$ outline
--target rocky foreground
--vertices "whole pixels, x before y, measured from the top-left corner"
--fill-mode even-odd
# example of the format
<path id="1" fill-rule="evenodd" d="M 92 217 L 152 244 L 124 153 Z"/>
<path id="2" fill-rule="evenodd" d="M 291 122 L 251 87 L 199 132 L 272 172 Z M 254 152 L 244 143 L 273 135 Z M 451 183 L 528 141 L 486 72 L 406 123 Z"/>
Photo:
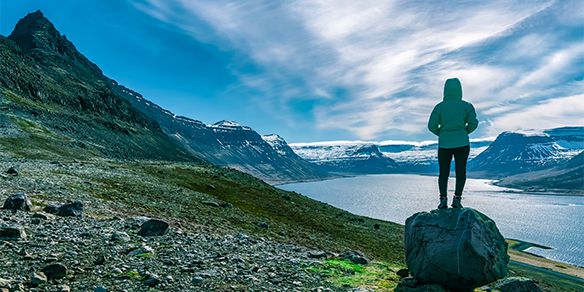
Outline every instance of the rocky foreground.
<path id="1" fill-rule="evenodd" d="M 248 290 L 303 290 L 302 288 L 317 287 L 324 281 L 315 274 L 310 274 L 304 271 L 314 260 L 308 250 L 302 247 L 268 241 L 262 238 L 254 238 L 241 233 L 233 235 L 218 235 L 207 232 L 191 233 L 172 227 L 162 236 L 139 236 L 141 225 L 149 219 L 142 217 L 125 218 L 117 217 L 99 219 L 56 216 L 42 212 L 32 212 L 1 210 L 0 215 L 0 234 L 8 235 L 1 238 L 0 257 L 3 267 L 0 272 L 0 286 L 14 291 L 70 291 L 139 291 L 150 287 L 170 291 L 239 289 L 243 283 Z M 19 231 L 9 234 L 3 231 L 11 229 Z"/>
<path id="2" fill-rule="evenodd" d="M 115 204 L 68 190 L 64 186 L 69 182 L 57 179 L 29 177 L 18 170 L 24 169 L 25 174 L 34 164 L 22 161 L 19 166 L 2 175 L 3 186 L 0 192 L 0 199 L 7 209 L 0 210 L 0 288 L 4 291 L 141 291 L 149 289 L 172 291 L 244 290 L 253 291 L 304 291 L 308 290 L 321 291 L 329 290 L 322 275 L 307 272 L 308 267 L 319 262 L 325 253 L 296 245 L 279 243 L 259 237 L 196 225 L 183 229 L 172 222 L 155 224 L 149 218 L 115 210 Z M 83 168 L 82 164 L 72 164 L 68 166 L 56 162 L 37 165 L 36 173 L 42 173 L 42 168 Z M 68 202 L 76 202 L 68 212 L 59 207 Z"/>

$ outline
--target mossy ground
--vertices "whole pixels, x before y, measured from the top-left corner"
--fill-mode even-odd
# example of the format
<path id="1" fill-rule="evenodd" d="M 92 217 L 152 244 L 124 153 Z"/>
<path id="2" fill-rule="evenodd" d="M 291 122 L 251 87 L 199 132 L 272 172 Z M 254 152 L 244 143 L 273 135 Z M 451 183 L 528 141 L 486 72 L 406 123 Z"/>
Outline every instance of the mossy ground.
<path id="1" fill-rule="evenodd" d="M 399 265 L 393 265 L 382 262 L 373 262 L 367 265 L 356 264 L 346 260 L 338 259 L 327 259 L 321 264 L 309 267 L 309 272 L 318 273 L 326 275 L 331 284 L 338 287 L 353 288 L 359 287 L 364 288 L 373 289 L 377 291 L 390 291 L 397 286 L 400 277 L 395 274 L 402 267 Z"/>

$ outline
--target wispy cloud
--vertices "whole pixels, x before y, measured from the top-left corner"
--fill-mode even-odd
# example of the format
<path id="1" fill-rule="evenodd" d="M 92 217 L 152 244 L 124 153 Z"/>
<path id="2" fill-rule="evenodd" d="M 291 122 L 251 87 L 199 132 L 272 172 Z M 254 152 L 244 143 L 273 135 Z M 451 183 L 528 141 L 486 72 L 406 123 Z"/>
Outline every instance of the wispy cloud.
<path id="1" fill-rule="evenodd" d="M 575 96 L 582 91 L 584 48 L 581 43 L 584 14 L 581 1 L 452 1 L 447 3 L 435 1 L 228 1 L 147 0 L 135 2 L 137 7 L 160 21 L 174 26 L 198 40 L 214 44 L 222 49 L 239 52 L 244 62 L 251 62 L 257 70 L 244 70 L 235 65 L 233 70 L 240 78 L 242 87 L 255 91 L 250 101 L 278 116 L 290 118 L 292 100 L 327 100 L 323 104 L 315 106 L 311 113 L 318 130 L 346 130 L 354 137 L 362 139 L 387 138 L 399 134 L 405 137 L 424 136 L 427 116 L 434 104 L 440 100 L 444 79 L 454 76 L 461 78 L 466 98 L 475 104 L 483 123 L 480 134 L 487 135 L 516 126 L 505 122 L 525 117 L 525 113 L 544 104 L 560 104 L 558 96 Z M 539 122 L 543 128 L 555 125 L 558 120 L 549 118 Z M 579 107 L 580 114 L 584 117 L 584 108 Z M 556 114 L 568 114 L 558 110 Z"/>

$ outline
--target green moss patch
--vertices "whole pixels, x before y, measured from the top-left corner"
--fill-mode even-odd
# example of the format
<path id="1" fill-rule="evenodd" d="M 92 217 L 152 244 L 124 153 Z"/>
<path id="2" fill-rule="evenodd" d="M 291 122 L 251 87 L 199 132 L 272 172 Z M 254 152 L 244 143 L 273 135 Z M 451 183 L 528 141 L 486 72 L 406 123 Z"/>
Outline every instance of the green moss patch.
<path id="1" fill-rule="evenodd" d="M 310 272 L 322 274 L 326 276 L 328 281 L 335 286 L 340 287 L 364 288 L 373 289 L 377 291 L 388 291 L 396 287 L 399 281 L 399 277 L 395 273 L 399 267 L 382 262 L 374 262 L 367 265 L 359 265 L 346 260 L 338 259 L 328 259 L 319 265 L 312 266 L 307 269 Z"/>

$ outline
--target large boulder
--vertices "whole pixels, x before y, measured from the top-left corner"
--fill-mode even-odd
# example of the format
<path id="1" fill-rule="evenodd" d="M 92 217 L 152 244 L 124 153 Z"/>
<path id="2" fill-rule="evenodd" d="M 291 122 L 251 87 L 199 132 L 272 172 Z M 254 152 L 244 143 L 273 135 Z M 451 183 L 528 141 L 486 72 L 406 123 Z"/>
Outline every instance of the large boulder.
<path id="1" fill-rule="evenodd" d="M 167 233 L 169 227 L 168 223 L 162 220 L 154 219 L 150 219 L 142 224 L 138 234 L 142 236 L 159 236 L 163 235 Z"/>
<path id="2" fill-rule="evenodd" d="M 475 288 L 492 282 L 504 277 L 508 271 L 509 257 L 507 253 L 507 243 L 496 226 L 495 222 L 485 215 L 471 208 L 464 208 L 460 209 L 448 209 L 417 213 L 406 220 L 405 235 L 405 247 L 406 263 L 411 274 L 419 283 L 430 284 L 438 284 L 453 291 L 470 291 Z"/>
<path id="3" fill-rule="evenodd" d="M 12 195 L 7 198 L 4 203 L 2 208 L 5 209 L 11 210 L 15 210 L 30 211 L 32 208 L 32 204 L 26 193 L 21 192 Z"/>

